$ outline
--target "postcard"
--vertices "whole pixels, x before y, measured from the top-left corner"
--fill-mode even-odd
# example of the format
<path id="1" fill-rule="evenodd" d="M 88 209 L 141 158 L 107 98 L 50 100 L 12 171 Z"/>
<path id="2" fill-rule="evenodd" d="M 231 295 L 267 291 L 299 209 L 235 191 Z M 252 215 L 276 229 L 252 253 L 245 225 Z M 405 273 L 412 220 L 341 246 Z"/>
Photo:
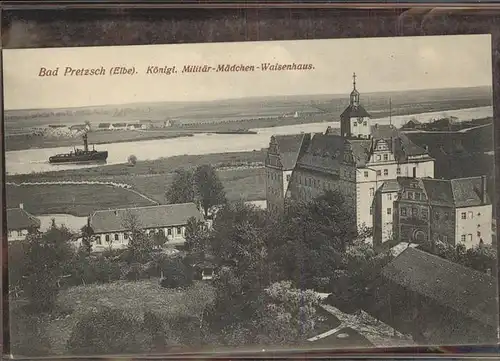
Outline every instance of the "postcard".
<path id="1" fill-rule="evenodd" d="M 57 356 L 147 354 L 212 350 L 332 349 L 496 343 L 498 324 L 497 260 L 495 214 L 491 35 L 376 38 L 27 49 L 3 50 L 6 233 L 8 244 L 11 353 L 15 356 Z"/>

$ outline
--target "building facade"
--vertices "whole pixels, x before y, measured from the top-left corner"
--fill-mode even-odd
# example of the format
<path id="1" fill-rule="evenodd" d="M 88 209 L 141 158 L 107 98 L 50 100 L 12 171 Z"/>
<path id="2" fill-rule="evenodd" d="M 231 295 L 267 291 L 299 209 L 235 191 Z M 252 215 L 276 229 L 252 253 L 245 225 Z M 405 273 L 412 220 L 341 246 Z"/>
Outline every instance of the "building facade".
<path id="1" fill-rule="evenodd" d="M 360 94 L 356 87 L 356 78 L 354 74 L 353 89 L 349 98 L 349 104 L 340 117 L 340 134 L 335 134 L 330 126 L 325 133 L 311 135 L 307 141 L 303 138 L 297 154 L 297 159 L 291 173 L 287 191 L 273 193 L 270 189 L 266 192 L 268 204 L 282 203 L 286 197 L 302 201 L 309 201 L 327 190 L 339 190 L 345 196 L 347 203 L 356 209 L 356 223 L 358 228 L 373 227 L 373 203 L 376 191 L 387 181 L 393 181 L 399 176 L 434 177 L 434 160 L 425 149 L 416 145 L 404 134 L 391 125 L 374 124 L 371 116 L 361 103 Z M 266 161 L 266 171 L 268 175 L 277 172 L 282 178 L 285 171 L 272 165 L 271 161 Z M 267 159 L 276 158 L 276 151 L 273 144 L 275 140 L 271 139 Z M 281 182 L 278 177 L 273 186 Z"/>
<path id="2" fill-rule="evenodd" d="M 18 208 L 11 208 L 7 209 L 7 238 L 9 242 L 16 241 L 24 240 L 28 234 L 30 230 L 36 229 L 36 230 L 40 229 L 41 224 L 40 220 L 29 213 L 24 209 L 24 205 L 20 204 Z"/>
<path id="3" fill-rule="evenodd" d="M 190 218 L 194 218 L 200 221 L 203 221 L 203 215 L 194 203 L 187 203 L 183 204 L 174 204 L 110 210 L 102 210 L 94 212 L 89 218 L 88 222 L 94 233 L 93 249 L 97 251 L 107 249 L 119 249 L 127 247 L 130 236 L 130 232 L 128 224 L 132 218 L 147 234 L 159 233 L 165 237 L 167 241 L 167 245 L 183 245 L 185 241 L 185 233 L 186 227 Z"/>
<path id="4" fill-rule="evenodd" d="M 487 191 L 487 180 L 485 176 L 446 180 L 427 178 L 399 177 L 396 181 L 384 184 L 377 193 L 374 209 L 374 244 L 380 246 L 392 238 L 401 242 L 411 242 L 416 243 L 441 241 L 454 245 L 462 244 L 467 248 L 471 248 L 482 243 L 489 244 L 493 243 L 492 222 L 492 203 Z M 392 214 L 392 225 L 388 214 Z M 389 237 L 391 227 L 393 236 Z"/>

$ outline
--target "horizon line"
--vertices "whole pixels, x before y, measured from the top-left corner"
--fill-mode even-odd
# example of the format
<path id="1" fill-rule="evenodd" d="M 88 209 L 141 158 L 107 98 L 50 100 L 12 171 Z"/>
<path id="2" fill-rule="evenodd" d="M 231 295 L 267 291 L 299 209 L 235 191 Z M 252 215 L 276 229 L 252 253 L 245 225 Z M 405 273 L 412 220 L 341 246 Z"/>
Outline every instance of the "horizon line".
<path id="1" fill-rule="evenodd" d="M 187 100 L 171 101 L 167 100 L 163 101 L 145 101 L 139 102 L 117 103 L 100 104 L 64 107 L 31 108 L 18 108 L 8 109 L 4 107 L 4 114 L 8 112 L 23 111 L 42 111 L 55 110 L 78 109 L 93 108 L 106 107 L 134 105 L 157 104 L 179 104 L 202 103 L 209 103 L 221 101 L 233 101 L 247 99 L 252 99 L 286 97 L 304 97 L 309 96 L 313 97 L 322 96 L 329 96 L 337 98 L 343 96 L 349 97 L 348 93 L 314 93 L 310 94 L 282 94 L 258 96 L 236 97 L 225 98 L 206 100 Z M 487 85 L 480 85 L 456 87 L 421 88 L 402 90 L 369 91 L 363 94 L 379 94 L 399 92 L 411 92 L 437 90 L 458 89 L 487 88 L 493 88 L 492 84 Z"/>

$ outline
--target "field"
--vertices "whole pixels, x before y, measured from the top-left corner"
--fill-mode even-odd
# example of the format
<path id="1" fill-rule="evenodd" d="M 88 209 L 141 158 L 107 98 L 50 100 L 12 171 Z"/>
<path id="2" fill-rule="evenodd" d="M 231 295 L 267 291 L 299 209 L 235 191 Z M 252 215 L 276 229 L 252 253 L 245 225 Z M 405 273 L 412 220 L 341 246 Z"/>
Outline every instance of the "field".
<path id="1" fill-rule="evenodd" d="M 87 216 L 95 210 L 113 208 L 155 205 L 156 204 L 142 197 L 138 194 L 130 190 L 103 185 L 47 185 L 17 186 L 7 185 L 6 189 L 7 207 L 18 207 L 19 203 L 23 203 L 26 210 L 36 215 L 60 213 L 65 213 L 77 216 Z"/>
<path id="2" fill-rule="evenodd" d="M 151 279 L 133 282 L 121 281 L 104 284 L 96 284 L 69 288 L 60 292 L 57 301 L 58 309 L 65 313 L 64 317 L 54 317 L 45 320 L 46 335 L 49 337 L 53 352 L 60 355 L 66 352 L 65 346 L 74 326 L 81 315 L 101 306 L 106 306 L 120 309 L 136 317 L 141 318 L 144 311 L 154 311 L 169 319 L 179 316 L 198 314 L 214 297 L 212 288 L 209 284 L 197 283 L 184 291 L 161 288 L 157 279 Z M 17 322 L 14 317 L 10 322 Z"/>
<path id="3" fill-rule="evenodd" d="M 6 190 L 7 203 L 9 207 L 17 207 L 19 203 L 24 203 L 25 209 L 34 214 L 68 213 L 77 216 L 86 216 L 94 210 L 130 206 L 144 206 L 154 204 L 133 191 L 134 190 L 161 204 L 166 203 L 165 193 L 173 179 L 175 170 L 182 167 L 194 167 L 201 164 L 211 164 L 218 169 L 219 176 L 225 188 L 228 199 L 249 201 L 265 199 L 265 182 L 263 162 L 265 156 L 263 151 L 249 152 L 206 155 L 202 156 L 181 156 L 161 159 L 153 161 L 140 161 L 133 167 L 125 165 L 113 165 L 82 169 L 35 174 L 7 176 L 7 182 L 18 184 L 25 182 L 97 181 L 132 185 L 133 190 L 103 185 L 25 185 L 19 186 L 7 185 Z"/>
<path id="4" fill-rule="evenodd" d="M 210 102 L 178 103 L 133 104 L 67 109 L 27 110 L 5 111 L 6 146 L 6 150 L 18 150 L 39 147 L 52 147 L 81 145 L 81 138 L 48 138 L 15 134 L 33 127 L 42 127 L 54 124 L 75 125 L 89 121 L 94 127 L 103 122 L 115 123 L 122 122 L 134 122 L 141 119 L 146 119 L 161 123 L 167 119 L 175 120 L 177 125 L 169 128 L 150 131 L 125 131 L 93 132 L 89 138 L 90 143 L 100 144 L 120 141 L 145 140 L 184 136 L 199 132 L 228 131 L 299 124 L 326 121 L 336 121 L 348 102 L 348 95 L 317 95 L 237 99 Z M 406 115 L 419 113 L 488 106 L 492 104 L 490 87 L 475 88 L 427 90 L 392 93 L 363 94 L 363 103 L 375 119 L 389 115 L 389 98 L 393 99 L 391 111 L 393 115 Z"/>

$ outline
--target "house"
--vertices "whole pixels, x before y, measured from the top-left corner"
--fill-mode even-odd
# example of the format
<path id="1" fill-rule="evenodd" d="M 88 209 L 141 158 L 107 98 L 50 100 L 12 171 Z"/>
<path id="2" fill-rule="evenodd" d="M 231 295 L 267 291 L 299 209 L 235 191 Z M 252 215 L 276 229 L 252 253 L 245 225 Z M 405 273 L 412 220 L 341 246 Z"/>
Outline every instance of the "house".
<path id="1" fill-rule="evenodd" d="M 480 176 L 447 180 L 426 178 L 398 177 L 396 181 L 386 182 L 377 192 L 374 204 L 374 244 L 380 246 L 392 238 L 400 242 L 413 242 L 418 243 L 440 241 L 447 242 L 453 245 L 463 244 L 467 248 L 471 248 L 481 243 L 491 244 L 493 240 L 492 223 L 492 203 L 487 191 L 487 183 L 486 176 Z"/>
<path id="2" fill-rule="evenodd" d="M 126 127 L 128 130 L 132 130 L 141 129 L 141 125 L 138 123 L 130 123 L 126 125 Z"/>
<path id="3" fill-rule="evenodd" d="M 353 89 L 350 95 L 348 107 L 340 115 L 340 135 L 330 131 L 314 135 L 310 138 L 302 137 L 302 142 L 294 149 L 300 149 L 292 171 L 287 193 L 278 193 L 266 192 L 271 204 L 275 204 L 284 201 L 289 195 L 291 199 L 307 202 L 328 190 L 338 190 L 343 194 L 348 204 L 355 210 L 357 228 L 373 227 L 373 211 L 372 206 L 376 191 L 387 181 L 394 180 L 400 176 L 434 177 L 434 160 L 425 149 L 416 145 L 403 133 L 391 125 L 372 125 L 371 116 L 360 102 L 360 94 L 356 87 L 356 76 L 354 75 Z M 269 161 L 266 161 L 266 172 L 281 174 L 267 179 L 269 189 L 281 189 L 283 172 L 270 161 L 273 157 L 277 163 L 276 154 L 276 137 L 271 139 L 268 151 Z"/>
<path id="4" fill-rule="evenodd" d="M 129 232 L 126 225 L 128 219 L 132 217 L 137 221 L 141 228 L 145 230 L 147 234 L 158 233 L 163 234 L 167 239 L 168 244 L 175 245 L 183 245 L 185 241 L 185 229 L 189 219 L 193 217 L 198 220 L 203 220 L 202 214 L 194 203 L 186 203 L 182 204 L 175 204 L 130 208 L 101 210 L 94 212 L 89 218 L 88 222 L 94 233 L 94 239 L 93 246 L 95 250 L 100 250 L 108 248 L 125 248 L 128 244 L 129 236 Z"/>
<path id="5" fill-rule="evenodd" d="M 117 130 L 126 130 L 127 128 L 127 124 L 125 123 L 113 123 L 110 128 L 110 129 Z"/>
<path id="6" fill-rule="evenodd" d="M 422 251 L 409 247 L 397 256 L 394 260 L 384 267 L 378 280 L 372 285 L 366 311 L 378 319 L 404 334 L 411 334 L 415 342 L 422 344 L 485 344 L 497 342 L 498 316 L 498 299 L 497 282 L 493 277 Z"/>
<path id="7" fill-rule="evenodd" d="M 303 133 L 304 134 L 276 136 L 272 136 L 271 139 L 265 162 L 266 170 L 266 208 L 272 211 L 283 211 L 284 205 L 284 199 L 289 195 L 289 185 L 292 173 L 295 167 L 299 155 L 306 148 L 311 136 Z"/>
<path id="8" fill-rule="evenodd" d="M 25 210 L 23 204 L 20 204 L 18 208 L 7 208 L 7 230 L 8 234 L 7 238 L 9 242 L 14 241 L 24 240 L 31 229 L 39 229 L 41 225 L 40 220 L 29 213 Z"/>
<path id="9" fill-rule="evenodd" d="M 99 123 L 98 128 L 98 130 L 108 130 L 112 129 L 110 123 Z"/>
<path id="10" fill-rule="evenodd" d="M 422 123 L 417 120 L 418 119 L 412 118 L 407 123 L 403 125 L 402 129 L 408 130 L 417 129 L 421 129 L 422 127 Z"/>
<path id="11" fill-rule="evenodd" d="M 153 126 L 153 122 L 150 120 L 140 120 L 141 129 L 151 129 Z"/>

